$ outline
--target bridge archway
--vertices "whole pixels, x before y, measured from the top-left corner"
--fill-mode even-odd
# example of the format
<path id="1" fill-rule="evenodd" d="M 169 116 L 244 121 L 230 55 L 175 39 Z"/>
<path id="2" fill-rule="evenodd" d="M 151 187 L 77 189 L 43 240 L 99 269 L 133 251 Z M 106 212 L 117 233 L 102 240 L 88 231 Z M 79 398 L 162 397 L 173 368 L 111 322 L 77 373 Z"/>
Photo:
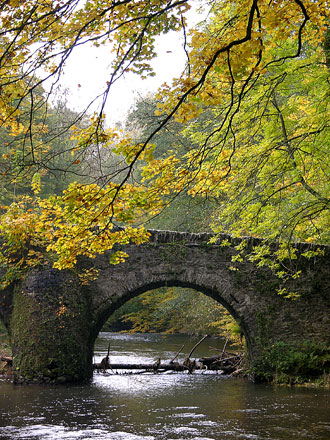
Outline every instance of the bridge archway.
<path id="1" fill-rule="evenodd" d="M 121 296 L 119 301 L 115 303 L 111 302 L 99 315 L 99 320 L 96 324 L 93 330 L 94 340 L 95 341 L 100 332 L 111 316 L 123 306 L 135 298 L 147 292 L 150 292 L 151 296 L 153 291 L 157 291 L 162 288 L 167 288 L 176 287 L 184 290 L 184 294 L 191 295 L 196 292 L 211 299 L 229 313 L 235 320 L 239 326 L 243 336 L 244 335 L 247 346 L 249 346 L 250 336 L 247 326 L 245 325 L 244 318 L 237 314 L 236 310 L 220 297 L 216 296 L 216 292 L 210 291 L 202 286 L 198 286 L 188 283 L 181 283 L 177 281 L 172 281 L 170 282 L 160 282 L 146 285 L 134 291 Z M 210 317 L 207 316 L 203 316 L 206 320 Z M 221 316 L 219 310 L 219 319 Z M 179 294 L 183 294 L 183 292 L 179 292 Z"/>

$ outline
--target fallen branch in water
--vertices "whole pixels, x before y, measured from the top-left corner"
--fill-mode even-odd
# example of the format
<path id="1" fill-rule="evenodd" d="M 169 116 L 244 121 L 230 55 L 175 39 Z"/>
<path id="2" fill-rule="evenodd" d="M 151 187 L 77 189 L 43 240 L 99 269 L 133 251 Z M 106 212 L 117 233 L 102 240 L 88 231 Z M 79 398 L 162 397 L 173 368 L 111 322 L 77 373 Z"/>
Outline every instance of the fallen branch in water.
<path id="1" fill-rule="evenodd" d="M 6 356 L 1 356 L 0 359 L 1 362 L 6 362 L 8 366 L 12 366 L 13 362 L 13 361 L 12 357 Z"/>
<path id="2" fill-rule="evenodd" d="M 208 336 L 209 335 L 206 335 L 200 339 L 194 346 L 186 358 L 184 359 L 183 364 L 186 368 L 187 367 L 189 373 L 192 374 L 198 367 L 196 360 L 191 360 L 190 358 L 192 354 L 195 350 Z"/>
<path id="3" fill-rule="evenodd" d="M 112 364 L 107 368 L 114 370 L 118 370 L 122 369 L 127 370 L 144 370 L 152 372 L 173 371 L 185 371 L 189 368 L 177 362 L 171 362 L 173 363 L 163 364 L 159 364 L 156 369 L 154 364 Z M 95 364 L 93 365 L 97 365 L 99 364 Z M 93 369 L 97 369 L 96 367 Z"/>
<path id="4" fill-rule="evenodd" d="M 225 374 L 238 374 L 238 370 L 241 370 L 241 365 L 243 358 L 241 354 L 236 353 L 232 353 L 222 352 L 222 354 L 209 357 L 200 358 L 199 361 L 203 367 L 205 367 L 209 370 L 214 370 L 216 371 L 221 370 Z"/>
<path id="5" fill-rule="evenodd" d="M 184 343 L 180 349 L 176 354 L 170 361 L 170 363 L 173 363 L 178 356 L 181 352 L 185 346 L 185 345 Z"/>
<path id="6" fill-rule="evenodd" d="M 190 358 L 192 354 L 195 350 L 208 336 L 209 335 L 206 335 L 198 341 L 194 346 L 188 355 L 187 358 Z"/>
<path id="7" fill-rule="evenodd" d="M 110 352 L 110 343 L 109 343 L 108 348 L 107 355 L 106 357 L 102 359 L 100 363 L 94 363 L 93 365 L 93 369 L 98 371 L 103 370 L 104 373 L 106 369 L 111 369 L 109 354 Z"/>
<path id="8" fill-rule="evenodd" d="M 126 363 L 122 364 L 118 364 L 110 363 L 110 343 L 108 349 L 107 356 L 102 359 L 100 363 L 94 363 L 92 369 L 105 372 L 107 369 L 116 370 L 140 370 L 137 374 L 149 373 L 147 372 L 160 373 L 168 371 L 180 372 L 184 372 L 186 371 L 191 374 L 197 369 L 201 370 L 205 369 L 215 371 L 221 371 L 222 374 L 238 374 L 241 370 L 242 355 L 235 353 L 231 353 L 224 351 L 228 341 L 228 337 L 222 352 L 218 355 L 200 358 L 198 362 L 195 360 L 191 360 L 190 357 L 195 350 L 207 337 L 207 334 L 197 342 L 182 363 L 175 360 L 184 347 L 183 345 L 178 353 L 167 363 L 162 363 L 159 357 L 154 363 L 144 364 L 130 364 Z"/>
<path id="9" fill-rule="evenodd" d="M 0 375 L 2 375 L 6 377 L 12 377 L 13 369 L 13 359 L 11 358 L 13 357 L 0 355 Z"/>

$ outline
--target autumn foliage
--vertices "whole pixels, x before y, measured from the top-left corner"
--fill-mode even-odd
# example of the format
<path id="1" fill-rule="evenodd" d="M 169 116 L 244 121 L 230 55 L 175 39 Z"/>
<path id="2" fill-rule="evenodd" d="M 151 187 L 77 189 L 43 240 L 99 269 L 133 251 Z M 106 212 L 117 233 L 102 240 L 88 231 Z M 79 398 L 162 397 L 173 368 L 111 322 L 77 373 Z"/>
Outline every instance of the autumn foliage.
<path id="1" fill-rule="evenodd" d="M 191 30 L 187 28 L 187 16 L 191 2 L 187 0 L 151 1 L 130 0 L 118 1 L 101 0 L 80 2 L 75 0 L 59 1 L 9 0 L 0 4 L 0 121 L 2 137 L 10 140 L 1 145 L 3 175 L 14 187 L 22 175 L 30 177 L 31 186 L 21 198 L 14 196 L 13 203 L 2 207 L 0 231 L 2 244 L 0 259 L 7 272 L 3 285 L 18 277 L 23 269 L 45 261 L 60 269 L 74 267 L 78 255 L 92 256 L 132 240 L 138 244 L 149 238 L 144 226 L 147 219 L 160 213 L 170 198 L 184 192 L 190 196 L 216 199 L 217 208 L 213 212 L 212 226 L 214 233 L 229 232 L 235 235 L 255 235 L 269 240 L 300 241 L 329 243 L 329 114 L 329 6 L 326 0 L 242 1 L 218 0 L 202 4 L 209 12 L 206 20 Z M 74 174 L 75 165 L 80 170 L 62 195 L 39 196 L 43 176 L 52 172 L 51 149 L 44 140 L 48 130 L 47 115 L 55 85 L 65 70 L 65 64 L 78 45 L 105 46 L 109 48 L 109 76 L 97 110 L 87 124 L 71 123 L 66 128 L 72 143 L 69 153 L 71 160 L 69 170 Z M 126 72 L 133 72 L 144 77 L 153 74 L 150 62 L 155 55 L 155 37 L 170 31 L 182 32 L 187 62 L 182 76 L 162 86 L 157 94 L 156 127 L 143 139 L 135 143 L 133 134 L 114 127 L 106 128 L 104 109 L 105 101 L 111 98 L 111 86 Z M 190 149 L 182 153 L 178 144 L 165 154 L 158 155 L 154 138 L 173 121 L 179 123 Z M 89 176 L 89 181 L 80 181 L 79 176 L 94 155 L 102 157 L 103 151 L 110 152 L 117 164 L 112 170 Z M 113 255 L 113 263 L 121 262 L 127 255 L 119 253 Z"/>

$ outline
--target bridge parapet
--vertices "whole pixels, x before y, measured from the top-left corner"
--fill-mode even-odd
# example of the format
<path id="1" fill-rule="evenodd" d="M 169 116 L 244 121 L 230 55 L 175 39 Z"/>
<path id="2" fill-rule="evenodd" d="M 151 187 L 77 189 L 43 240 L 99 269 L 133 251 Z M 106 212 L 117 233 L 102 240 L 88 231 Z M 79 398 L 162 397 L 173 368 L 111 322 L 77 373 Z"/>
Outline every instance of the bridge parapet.
<path id="1" fill-rule="evenodd" d="M 265 242 L 262 238 L 247 236 L 236 237 L 232 235 L 222 233 L 215 235 L 211 233 L 195 233 L 165 230 L 148 229 L 150 235 L 149 242 L 164 243 L 181 243 L 194 245 L 207 244 L 211 246 L 219 246 L 225 241 L 229 243 L 229 246 L 233 247 L 245 242 L 249 248 L 263 244 L 268 244 L 271 249 L 275 250 L 279 247 L 279 242 Z M 302 242 L 291 242 L 292 249 L 296 250 L 298 256 L 309 251 L 321 251 L 326 258 L 330 258 L 330 245 Z M 210 240 L 214 239 L 216 236 L 216 240 L 210 243 Z"/>

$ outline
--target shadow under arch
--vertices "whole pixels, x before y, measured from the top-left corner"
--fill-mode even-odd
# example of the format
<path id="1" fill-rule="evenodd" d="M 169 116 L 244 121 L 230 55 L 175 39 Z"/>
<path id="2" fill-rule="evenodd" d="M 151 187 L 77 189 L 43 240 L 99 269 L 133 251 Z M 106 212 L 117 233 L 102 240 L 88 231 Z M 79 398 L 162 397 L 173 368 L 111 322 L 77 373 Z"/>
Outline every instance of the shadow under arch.
<path id="1" fill-rule="evenodd" d="M 218 295 L 216 291 L 204 286 L 198 285 L 194 283 L 178 281 L 179 280 L 170 280 L 166 281 L 158 281 L 146 284 L 124 294 L 118 298 L 116 302 L 111 302 L 108 306 L 104 308 L 98 317 L 98 320 L 95 324 L 91 333 L 92 338 L 91 342 L 94 346 L 95 341 L 104 325 L 114 312 L 119 309 L 122 305 L 136 297 L 146 292 L 156 290 L 165 287 L 172 287 L 187 288 L 203 294 L 206 296 L 211 298 L 226 309 L 239 325 L 241 331 L 245 338 L 247 348 L 249 353 L 249 348 L 251 345 L 251 340 L 248 328 L 244 321 L 244 317 L 239 314 L 237 310 L 222 297 Z"/>

